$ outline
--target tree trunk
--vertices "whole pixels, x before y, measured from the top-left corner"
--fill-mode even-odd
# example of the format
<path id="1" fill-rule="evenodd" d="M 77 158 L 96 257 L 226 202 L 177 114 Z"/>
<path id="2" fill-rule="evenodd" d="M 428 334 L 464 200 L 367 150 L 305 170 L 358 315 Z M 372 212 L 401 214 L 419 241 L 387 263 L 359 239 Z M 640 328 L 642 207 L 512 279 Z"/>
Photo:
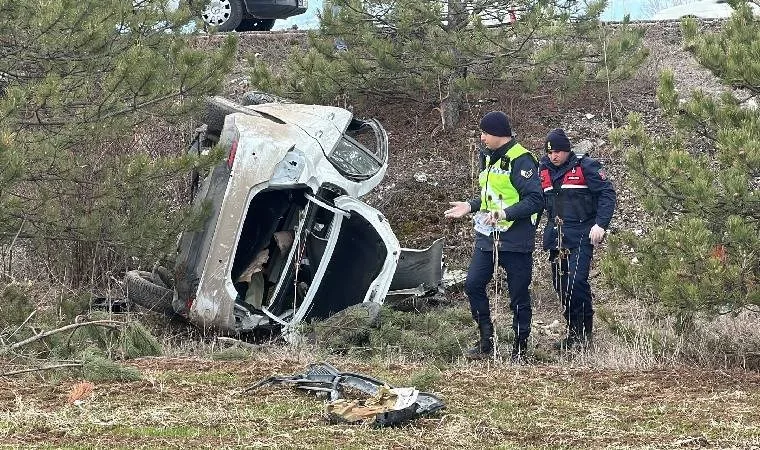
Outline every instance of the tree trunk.
<path id="1" fill-rule="evenodd" d="M 462 95 L 455 83 L 456 77 L 453 73 L 447 84 L 447 93 L 441 92 L 442 96 L 439 107 L 441 116 L 441 122 L 443 131 L 447 132 L 453 130 L 459 122 L 460 113 L 459 115 Z"/>
<path id="2" fill-rule="evenodd" d="M 462 97 L 462 93 L 460 89 L 457 85 L 458 80 L 466 77 L 466 69 L 462 68 L 462 56 L 455 46 L 452 46 L 450 51 L 452 56 L 453 66 L 445 83 L 441 83 L 440 91 L 440 99 L 439 109 L 441 116 L 441 122 L 443 131 L 448 132 L 454 129 L 458 124 L 460 116 L 460 109 Z M 447 0 L 447 23 L 446 28 L 450 31 L 455 31 L 463 29 L 469 21 L 469 15 L 463 0 Z"/>

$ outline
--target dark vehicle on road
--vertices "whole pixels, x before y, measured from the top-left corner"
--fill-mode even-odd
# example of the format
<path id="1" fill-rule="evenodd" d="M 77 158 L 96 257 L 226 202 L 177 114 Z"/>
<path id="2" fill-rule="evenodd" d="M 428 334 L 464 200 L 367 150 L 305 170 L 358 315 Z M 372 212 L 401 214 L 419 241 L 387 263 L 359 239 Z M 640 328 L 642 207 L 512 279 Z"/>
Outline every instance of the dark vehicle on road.
<path id="1" fill-rule="evenodd" d="M 201 16 L 207 26 L 214 27 L 219 31 L 268 31 L 272 29 L 276 19 L 283 19 L 302 14 L 307 11 L 307 0 L 209 0 L 202 9 Z"/>

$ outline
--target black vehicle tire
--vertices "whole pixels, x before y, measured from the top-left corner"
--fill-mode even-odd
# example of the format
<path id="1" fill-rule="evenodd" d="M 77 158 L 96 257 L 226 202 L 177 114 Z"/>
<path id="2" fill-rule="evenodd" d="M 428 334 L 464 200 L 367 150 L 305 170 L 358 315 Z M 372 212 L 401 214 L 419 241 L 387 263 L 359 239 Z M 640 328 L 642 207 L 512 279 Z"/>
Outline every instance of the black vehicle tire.
<path id="1" fill-rule="evenodd" d="M 272 29 L 276 19 L 245 18 L 247 19 L 243 19 L 236 29 L 236 31 L 240 32 L 255 31 L 269 31 Z"/>
<path id="2" fill-rule="evenodd" d="M 150 272 L 133 270 L 126 273 L 125 278 L 126 295 L 128 300 L 138 305 L 155 312 L 173 315 L 174 313 L 172 306 L 173 290 L 163 287 L 155 282 L 154 275 Z"/>
<path id="3" fill-rule="evenodd" d="M 207 126 L 207 134 L 219 136 L 224 125 L 224 121 L 226 116 L 233 113 L 240 112 L 251 113 L 247 110 L 235 102 L 216 96 L 207 99 L 206 104 L 206 108 L 202 120 Z"/>
<path id="4" fill-rule="evenodd" d="M 212 27 L 216 27 L 216 31 L 225 32 L 234 31 L 240 25 L 244 15 L 244 8 L 242 0 L 212 0 L 201 13 L 201 16 L 207 26 Z"/>

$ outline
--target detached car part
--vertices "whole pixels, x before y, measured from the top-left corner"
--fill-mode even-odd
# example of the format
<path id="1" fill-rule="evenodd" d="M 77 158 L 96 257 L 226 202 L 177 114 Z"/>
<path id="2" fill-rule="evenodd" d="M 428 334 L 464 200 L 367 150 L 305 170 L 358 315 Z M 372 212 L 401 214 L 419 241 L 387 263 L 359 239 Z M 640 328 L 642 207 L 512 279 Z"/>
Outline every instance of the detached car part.
<path id="1" fill-rule="evenodd" d="M 310 365 L 305 373 L 291 376 L 276 376 L 265 379 L 246 389 L 245 392 L 275 384 L 287 384 L 301 390 L 317 393 L 321 393 L 329 398 L 328 411 L 331 421 L 338 422 L 346 420 L 347 414 L 337 414 L 341 408 L 329 408 L 330 404 L 343 406 L 347 402 L 341 402 L 345 397 L 347 392 L 360 392 L 368 397 L 380 398 L 391 389 L 402 394 L 409 393 L 396 388 L 384 382 L 365 375 L 348 372 L 340 372 L 330 364 L 324 363 Z M 445 406 L 441 399 L 431 393 L 415 391 L 413 398 L 399 409 L 388 409 L 374 414 L 373 425 L 379 427 L 391 426 L 441 411 Z"/>

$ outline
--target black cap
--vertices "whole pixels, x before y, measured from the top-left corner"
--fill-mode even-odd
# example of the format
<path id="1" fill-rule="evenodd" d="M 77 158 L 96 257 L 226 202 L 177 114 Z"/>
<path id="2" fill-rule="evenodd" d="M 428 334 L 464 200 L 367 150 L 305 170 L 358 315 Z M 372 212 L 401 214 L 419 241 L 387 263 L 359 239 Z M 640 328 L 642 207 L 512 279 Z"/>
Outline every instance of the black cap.
<path id="1" fill-rule="evenodd" d="M 494 136 L 507 137 L 511 137 L 512 135 L 511 125 L 507 116 L 504 112 L 498 111 L 493 111 L 486 114 L 480 121 L 480 129 L 487 133 Z"/>
<path id="2" fill-rule="evenodd" d="M 550 131 L 547 136 L 545 142 L 545 151 L 550 152 L 563 151 L 570 152 L 572 146 L 570 141 L 563 129 L 558 128 Z"/>

